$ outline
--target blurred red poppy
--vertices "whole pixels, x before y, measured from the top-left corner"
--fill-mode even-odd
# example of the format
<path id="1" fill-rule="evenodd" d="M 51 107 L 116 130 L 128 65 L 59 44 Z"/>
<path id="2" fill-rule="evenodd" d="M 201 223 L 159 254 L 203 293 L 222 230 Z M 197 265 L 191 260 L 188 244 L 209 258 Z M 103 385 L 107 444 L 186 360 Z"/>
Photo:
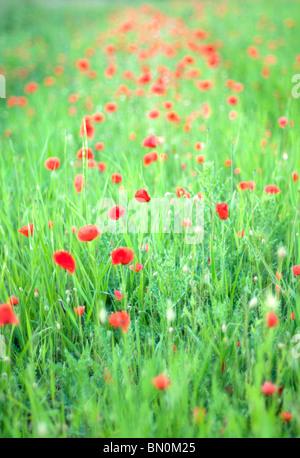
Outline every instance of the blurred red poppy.
<path id="1" fill-rule="evenodd" d="M 155 148 L 158 144 L 157 139 L 155 135 L 151 135 L 145 139 L 144 140 L 142 144 L 142 146 L 149 148 Z"/>
<path id="2" fill-rule="evenodd" d="M 151 380 L 153 384 L 157 389 L 162 391 L 166 389 L 172 385 L 170 384 L 172 384 L 168 378 L 165 374 L 161 374 Z"/>
<path id="3" fill-rule="evenodd" d="M 111 179 L 112 183 L 118 184 L 122 182 L 122 175 L 118 173 L 114 173 L 111 175 Z"/>
<path id="4" fill-rule="evenodd" d="M 134 265 L 130 265 L 130 267 L 129 268 L 136 273 L 144 269 L 142 268 L 144 267 L 143 264 L 136 263 L 134 267 Z"/>
<path id="5" fill-rule="evenodd" d="M 229 214 L 228 205 L 225 203 L 220 203 L 216 205 L 216 212 L 222 220 L 227 220 L 229 216 Z"/>
<path id="6" fill-rule="evenodd" d="M 106 171 L 106 164 L 103 162 L 98 162 L 97 165 L 99 171 L 102 172 L 102 173 Z"/>
<path id="7" fill-rule="evenodd" d="M 267 326 L 271 328 L 273 328 L 277 326 L 279 322 L 278 318 L 275 312 L 268 312 L 266 318 Z"/>
<path id="8" fill-rule="evenodd" d="M 115 265 L 121 264 L 123 265 L 127 265 L 131 263 L 135 257 L 135 254 L 133 250 L 129 248 L 125 247 L 119 247 L 112 251 L 111 254 L 112 264 Z"/>
<path id="9" fill-rule="evenodd" d="M 130 318 L 126 311 L 119 311 L 117 312 L 112 314 L 109 318 L 109 324 L 114 327 L 118 328 L 120 327 L 121 328 L 123 332 L 128 332 L 128 330 L 130 322 Z"/>
<path id="10" fill-rule="evenodd" d="M 76 309 L 75 307 L 73 308 L 76 313 L 78 316 L 82 316 L 85 310 L 85 306 L 78 306 Z"/>
<path id="11" fill-rule="evenodd" d="M 83 174 L 79 174 L 75 176 L 74 183 L 75 189 L 78 194 L 82 192 L 82 190 L 85 186 L 84 180 L 84 176 Z"/>
<path id="12" fill-rule="evenodd" d="M 10 304 L 4 303 L 6 304 L 0 304 L 0 327 L 7 325 L 18 325 L 19 321 L 19 320 L 15 314 L 12 305 Z"/>
<path id="13" fill-rule="evenodd" d="M 280 193 L 280 189 L 275 185 L 268 185 L 265 189 L 265 193 L 268 194 L 278 194 Z"/>
<path id="14" fill-rule="evenodd" d="M 278 390 L 278 389 L 275 385 L 268 381 L 264 383 L 261 388 L 262 393 L 268 396 L 275 394 Z"/>
<path id="15" fill-rule="evenodd" d="M 82 159 L 84 156 L 87 159 L 94 159 L 94 155 L 93 150 L 89 148 L 84 148 L 84 147 L 79 149 L 76 156 L 78 159 Z"/>
<path id="16" fill-rule="evenodd" d="M 124 214 L 126 210 L 122 207 L 122 206 L 118 205 L 113 207 L 108 211 L 108 217 L 112 220 L 119 220 Z"/>
<path id="17" fill-rule="evenodd" d="M 139 202 L 149 202 L 151 199 L 146 190 L 144 189 L 140 189 L 136 191 L 135 195 L 135 199 Z"/>
<path id="18" fill-rule="evenodd" d="M 46 169 L 50 171 L 57 170 L 60 166 L 60 159 L 56 157 L 50 157 L 45 161 L 45 165 Z"/>
<path id="19" fill-rule="evenodd" d="M 123 299 L 124 297 L 124 295 L 118 290 L 116 290 L 114 291 L 115 299 L 119 301 Z"/>
<path id="20" fill-rule="evenodd" d="M 10 305 L 11 305 L 15 306 L 19 304 L 19 299 L 17 297 L 11 296 L 10 295 L 9 300 Z"/>
<path id="21" fill-rule="evenodd" d="M 28 225 L 24 226 L 21 228 L 20 228 L 18 232 L 27 237 L 29 237 L 29 233 L 30 233 L 32 237 L 33 235 L 33 231 L 34 227 L 33 223 L 29 223 Z"/>
<path id="22" fill-rule="evenodd" d="M 300 276 L 300 265 L 294 265 L 292 269 L 295 277 L 298 276 Z"/>
<path id="23" fill-rule="evenodd" d="M 74 259 L 72 255 L 66 251 L 62 250 L 58 251 L 57 251 L 53 254 L 53 258 L 54 262 L 62 268 L 66 270 L 71 274 L 74 274 L 76 268 L 76 264 Z"/>
<path id="24" fill-rule="evenodd" d="M 83 242 L 87 242 L 92 241 L 101 235 L 100 230 L 94 225 L 86 225 L 78 230 L 77 235 L 78 240 Z"/>

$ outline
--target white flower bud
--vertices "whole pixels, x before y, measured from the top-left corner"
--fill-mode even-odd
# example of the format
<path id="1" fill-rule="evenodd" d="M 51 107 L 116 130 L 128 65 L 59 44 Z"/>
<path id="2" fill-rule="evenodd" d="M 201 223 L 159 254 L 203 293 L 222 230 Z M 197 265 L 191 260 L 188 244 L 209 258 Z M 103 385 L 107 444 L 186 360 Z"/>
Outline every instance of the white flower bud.
<path id="1" fill-rule="evenodd" d="M 174 321 L 176 317 L 176 316 L 175 312 L 173 308 L 168 308 L 167 310 L 166 317 L 167 315 L 167 320 L 170 322 Z"/>
<path id="2" fill-rule="evenodd" d="M 107 320 L 107 313 L 105 309 L 103 308 L 102 308 L 99 313 L 99 319 L 100 323 L 104 324 Z"/>
<path id="3" fill-rule="evenodd" d="M 270 295 L 267 296 L 266 301 L 266 305 L 269 309 L 274 310 L 276 310 L 278 307 L 278 301 L 276 297 L 270 294 Z"/>
<path id="4" fill-rule="evenodd" d="M 287 256 L 287 252 L 285 248 L 283 247 L 282 247 L 278 249 L 277 255 L 280 260 L 282 260 L 286 258 Z"/>
<path id="5" fill-rule="evenodd" d="M 255 297 L 251 299 L 249 303 L 249 308 L 251 308 L 251 309 L 256 307 L 258 304 L 258 302 L 257 297 L 256 299 Z"/>

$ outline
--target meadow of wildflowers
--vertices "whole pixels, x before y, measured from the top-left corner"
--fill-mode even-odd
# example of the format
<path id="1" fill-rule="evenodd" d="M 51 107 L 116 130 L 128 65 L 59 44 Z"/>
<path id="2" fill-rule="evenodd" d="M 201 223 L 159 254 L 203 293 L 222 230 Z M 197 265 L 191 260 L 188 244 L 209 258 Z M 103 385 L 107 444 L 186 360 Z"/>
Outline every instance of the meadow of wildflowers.
<path id="1" fill-rule="evenodd" d="M 0 349 L 0 437 L 123 438 L 283 438 L 300 437 L 300 242 L 299 238 L 300 108 L 300 1 L 174 0 L 144 2 L 1 0 L 0 5 Z"/>

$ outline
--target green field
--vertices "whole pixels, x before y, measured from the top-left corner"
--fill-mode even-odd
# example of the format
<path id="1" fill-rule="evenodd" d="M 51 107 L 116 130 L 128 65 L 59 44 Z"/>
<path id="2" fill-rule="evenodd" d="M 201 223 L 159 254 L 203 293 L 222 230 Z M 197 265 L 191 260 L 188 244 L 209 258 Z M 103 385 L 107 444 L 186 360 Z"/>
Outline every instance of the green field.
<path id="1" fill-rule="evenodd" d="M 135 2 L 93 1 L 1 1 L 0 6 L 0 93 L 6 92 L 0 106 L 0 437 L 195 438 L 281 438 L 300 437 L 300 244 L 299 236 L 300 112 L 300 1 L 165 1 Z M 204 209 L 203 240 L 188 244 L 186 236 L 200 233 L 193 218 L 200 207 Z M 114 266 L 114 251 L 122 246 L 134 251 L 135 258 Z M 70 253 L 77 266 L 60 266 L 53 254 L 63 250 Z M 90 224 L 100 231 L 92 241 L 84 242 L 77 231 Z M 151 223 L 159 198 L 171 206 L 162 212 L 155 231 Z M 115 223 L 108 215 L 113 205 L 121 205 L 125 212 Z M 44 162 L 56 156 L 61 162 L 58 170 L 48 170 Z M 152 200 L 138 203 L 135 193 L 145 188 Z M 176 204 L 190 204 L 190 216 L 176 211 Z M 228 205 L 228 214 L 216 213 L 220 202 Z M 155 141 L 151 149 L 142 145 L 151 136 Z M 79 174 L 84 182 L 76 188 L 73 181 Z M 135 224 L 135 230 L 124 230 L 128 221 Z M 121 174 L 122 182 L 114 183 L 114 174 Z M 115 224 L 115 231 L 106 230 L 108 225 Z M 84 158 L 76 158 L 81 147 Z M 19 303 L 11 305 L 13 295 Z"/>

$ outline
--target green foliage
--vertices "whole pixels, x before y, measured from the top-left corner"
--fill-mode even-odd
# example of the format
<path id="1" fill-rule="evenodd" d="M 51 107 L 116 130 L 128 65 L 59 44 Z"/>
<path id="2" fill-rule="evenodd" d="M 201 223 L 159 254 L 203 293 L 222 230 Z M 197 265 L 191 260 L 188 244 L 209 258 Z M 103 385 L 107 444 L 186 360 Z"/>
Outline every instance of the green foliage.
<path id="1" fill-rule="evenodd" d="M 5 338 L 5 357 L 0 360 L 0 437 L 300 437 L 300 359 L 292 358 L 293 336 L 299 334 L 300 310 L 299 281 L 294 278 L 290 267 L 300 263 L 299 188 L 290 178 L 292 171 L 300 171 L 298 130 L 300 101 L 290 97 L 292 75 L 298 50 L 299 2 L 277 2 L 230 2 L 229 12 L 217 12 L 218 1 L 207 3 L 205 21 L 195 14 L 192 2 L 150 2 L 168 15 L 183 19 L 190 29 L 204 28 L 210 31 L 213 41 L 221 38 L 222 66 L 216 69 L 206 68 L 203 60 L 196 61 L 204 79 L 213 79 L 216 87 L 209 93 L 200 92 L 188 78 L 179 82 L 182 99 L 174 104 L 183 121 L 206 102 L 212 106 L 212 117 L 195 121 L 190 133 L 165 121 L 164 115 L 153 123 L 145 114 L 156 106 L 163 112 L 162 101 L 176 99 L 174 87 L 161 100 L 148 96 L 117 99 L 118 111 L 97 128 L 95 141 L 105 142 L 105 151 L 95 152 L 96 159 L 107 163 L 106 175 L 84 165 L 76 169 L 76 153 L 83 143 L 77 134 L 89 100 L 93 102 L 93 112 L 103 111 L 105 103 L 114 99 L 125 70 L 141 73 L 141 62 L 122 48 L 117 57 L 118 75 L 110 80 L 103 77 L 107 63 L 97 37 L 112 27 L 111 13 L 123 13 L 118 3 L 61 2 L 56 8 L 45 2 L 1 2 L 0 67 L 5 69 L 8 96 L 24 94 L 24 83 L 39 81 L 39 92 L 28 96 L 29 106 L 8 108 L 5 101 L 0 99 L 0 302 L 6 302 L 12 294 L 20 299 L 14 310 L 20 319 L 19 327 L 1 327 L 0 336 Z M 167 195 L 175 199 L 175 188 L 181 186 L 193 195 L 202 192 L 204 204 L 204 243 L 192 245 L 184 244 L 184 234 L 161 232 L 141 234 L 104 233 L 91 243 L 80 243 L 71 228 L 96 223 L 100 213 L 99 200 L 104 197 L 117 199 L 119 188 L 111 183 L 110 174 L 122 173 L 124 187 L 131 199 L 137 189 L 145 187 L 153 198 Z M 166 140 L 157 150 L 168 155 L 168 160 L 143 167 L 143 139 L 153 131 Z M 268 80 L 261 77 L 261 63 L 246 56 L 256 34 L 262 36 L 261 56 L 275 54 L 278 62 Z M 136 274 L 126 266 L 111 266 L 110 252 L 117 246 L 131 246 L 144 269 Z M 226 100 L 231 92 L 224 86 L 229 77 L 244 84 L 237 121 L 230 121 Z M 78 267 L 73 277 L 55 265 L 51 255 L 61 248 L 73 253 Z M 76 61 L 92 46 L 97 50 L 91 61 L 99 76 L 93 81 L 76 71 Z M 131 320 L 128 334 L 111 327 L 103 316 L 122 309 L 127 309 Z M 179 47 L 177 58 L 153 57 L 153 76 L 158 78 L 157 65 L 165 64 L 175 70 L 177 62 L 192 51 Z M 279 325 L 271 330 L 265 325 L 270 295 L 277 298 Z M 284 389 L 282 394 L 267 398 L 261 393 L 261 386 L 267 380 Z M 162 373 L 167 374 L 173 384 L 162 393 L 153 386 L 152 379 Z M 62 60 L 64 69 L 53 87 L 44 87 L 43 81 Z M 228 202 L 230 218 L 221 222 L 214 209 L 217 202 Z M 73 183 L 76 173 L 84 173 L 88 186 L 77 196 Z M 52 174 L 43 165 L 49 156 L 59 156 L 62 165 Z M 68 98 L 73 92 L 80 95 L 75 116 L 70 116 Z M 206 164 L 198 164 L 194 144 L 203 141 Z M 33 221 L 34 237 L 26 238 L 17 233 L 19 228 Z M 295 128 L 280 129 L 276 120 L 284 115 L 295 122 Z M 237 188 L 240 180 L 255 180 L 255 190 L 242 192 Z M 265 195 L 264 186 L 275 183 L 282 189 L 278 196 Z M 207 410 L 203 422 L 194 421 L 195 407 Z M 289 424 L 283 422 L 279 414 L 289 410 L 294 416 Z M 268 128 L 273 135 L 264 149 L 260 142 Z M 283 21 L 292 16 L 297 27 L 288 30 Z M 284 245 L 288 254 L 280 261 L 277 250 Z M 78 318 L 73 308 L 86 306 L 84 315 Z M 161 39 L 174 42 L 167 30 L 162 29 Z M 106 42 L 118 44 L 120 37 L 110 34 Z M 122 301 L 115 300 L 114 291 L 119 289 L 125 296 Z M 287 46 L 269 47 L 281 37 Z M 265 14 L 269 16 L 266 27 L 260 28 Z M 233 159 L 232 167 L 223 166 L 226 159 Z M 131 131 L 137 135 L 136 141 L 128 140 Z M 136 40 L 133 31 L 125 44 Z M 13 132 L 8 139 L 3 135 L 8 128 Z M 252 299 L 258 299 L 255 307 L 248 307 Z M 236 167 L 241 167 L 241 176 L 234 173 Z M 281 282 L 276 277 L 276 272 L 283 273 Z M 148 242 L 149 252 L 140 250 Z M 131 92 L 137 87 L 128 82 Z M 199 129 L 205 123 L 205 133 Z"/>

